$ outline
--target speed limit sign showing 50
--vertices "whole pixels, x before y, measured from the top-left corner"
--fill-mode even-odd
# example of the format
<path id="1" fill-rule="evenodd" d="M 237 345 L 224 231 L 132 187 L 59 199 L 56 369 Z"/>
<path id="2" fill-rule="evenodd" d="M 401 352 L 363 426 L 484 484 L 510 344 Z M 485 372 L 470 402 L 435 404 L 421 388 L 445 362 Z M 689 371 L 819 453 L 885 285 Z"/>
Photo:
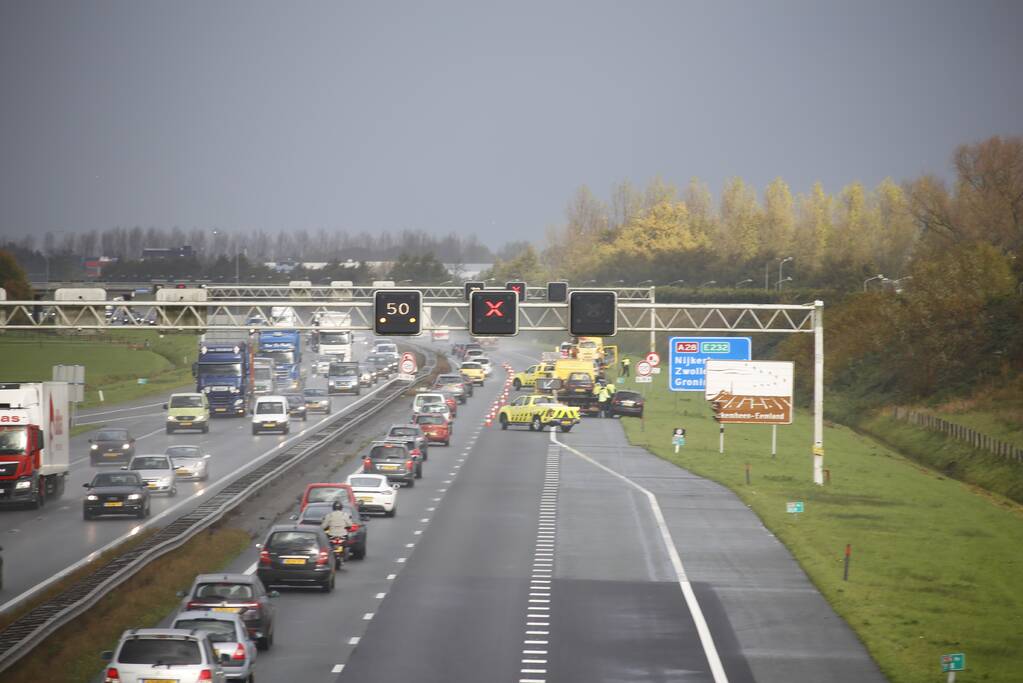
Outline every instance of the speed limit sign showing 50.
<path id="1" fill-rule="evenodd" d="M 399 365 L 399 370 L 402 375 L 414 375 L 417 371 L 417 364 L 415 356 L 411 353 L 407 352 L 402 355 Z"/>

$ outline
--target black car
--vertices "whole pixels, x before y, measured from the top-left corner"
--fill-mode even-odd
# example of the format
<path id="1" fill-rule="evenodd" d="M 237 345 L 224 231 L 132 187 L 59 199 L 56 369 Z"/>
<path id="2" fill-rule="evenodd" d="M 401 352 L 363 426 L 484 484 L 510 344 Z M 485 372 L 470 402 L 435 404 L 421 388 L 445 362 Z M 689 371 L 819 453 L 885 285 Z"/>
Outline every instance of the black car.
<path id="1" fill-rule="evenodd" d="M 150 514 L 150 494 L 145 483 L 137 471 L 98 472 L 90 482 L 83 485 L 88 491 L 83 502 L 83 519 L 90 520 L 97 516 L 106 515 L 121 515 L 128 514 L 143 518 Z"/>
<path id="2" fill-rule="evenodd" d="M 299 418 L 304 421 L 308 421 L 308 414 L 305 396 L 299 393 L 289 393 L 284 395 L 288 403 L 289 416 Z"/>
<path id="3" fill-rule="evenodd" d="M 388 378 L 395 369 L 392 356 L 388 354 L 372 354 L 367 357 L 365 362 L 370 369 L 375 372 L 378 378 Z"/>
<path id="4" fill-rule="evenodd" d="M 249 574 L 200 574 L 196 578 L 188 592 L 179 592 L 177 596 L 183 598 L 179 611 L 199 611 L 208 610 L 233 612 L 239 614 L 249 634 L 260 650 L 267 650 L 273 645 L 275 608 L 270 599 L 279 595 L 274 591 L 267 591 L 260 577 Z"/>
<path id="5" fill-rule="evenodd" d="M 267 586 L 284 584 L 303 585 L 316 585 L 326 592 L 332 591 L 335 584 L 335 563 L 331 542 L 323 530 L 306 525 L 293 524 L 273 526 L 261 547 L 260 556 L 257 568 L 257 576 Z"/>
<path id="6" fill-rule="evenodd" d="M 135 455 L 135 439 L 126 428 L 103 428 L 93 438 L 89 439 L 90 447 L 90 461 L 93 466 L 103 462 L 127 462 Z"/>
<path id="7" fill-rule="evenodd" d="M 644 398 L 640 393 L 627 390 L 618 390 L 612 396 L 610 402 L 610 411 L 612 415 L 631 416 L 642 417 L 644 408 Z"/>
<path id="8" fill-rule="evenodd" d="M 365 522 L 369 520 L 369 516 L 353 506 L 347 495 L 340 495 L 336 497 L 353 520 L 353 525 L 348 528 L 351 553 L 353 559 L 365 559 L 367 544 L 367 526 Z M 317 502 L 309 503 L 296 520 L 298 524 L 320 527 L 323 519 L 333 508 L 333 502 Z"/>
<path id="9" fill-rule="evenodd" d="M 428 440 L 426 435 L 420 426 L 414 423 L 392 425 L 389 429 L 384 438 L 389 441 L 404 441 L 411 451 L 418 450 L 421 456 L 423 461 L 428 460 Z"/>
<path id="10" fill-rule="evenodd" d="M 318 412 L 327 414 L 331 414 L 332 410 L 330 397 L 325 389 L 308 388 L 303 390 L 302 394 L 305 400 L 306 410 L 307 414 L 310 412 Z"/>
<path id="11" fill-rule="evenodd" d="M 396 481 L 410 488 L 414 486 L 415 479 L 422 476 L 421 459 L 414 457 L 410 452 L 405 442 L 379 441 L 371 443 L 368 455 L 363 459 L 363 472 L 383 475 L 387 477 L 389 481 Z"/>

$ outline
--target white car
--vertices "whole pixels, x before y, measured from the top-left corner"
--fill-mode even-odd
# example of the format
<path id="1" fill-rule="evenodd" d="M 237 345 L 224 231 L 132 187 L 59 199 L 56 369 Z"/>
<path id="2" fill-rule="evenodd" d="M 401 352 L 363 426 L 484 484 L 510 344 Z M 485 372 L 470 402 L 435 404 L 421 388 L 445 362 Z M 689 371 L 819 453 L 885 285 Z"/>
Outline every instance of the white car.
<path id="1" fill-rule="evenodd" d="M 208 478 L 207 460 L 211 458 L 210 454 L 204 454 L 196 445 L 177 445 L 167 447 L 164 454 L 170 456 L 178 480 L 191 479 L 205 482 Z"/>
<path id="2" fill-rule="evenodd" d="M 276 395 L 258 397 L 254 406 L 252 420 L 252 434 L 258 434 L 264 431 L 275 431 L 285 434 L 290 433 L 290 427 L 288 401 L 284 396 Z"/>
<path id="3" fill-rule="evenodd" d="M 489 357 L 483 356 L 477 356 L 474 361 L 478 363 L 482 366 L 485 376 L 489 377 L 493 370 L 493 366 Z"/>
<path id="4" fill-rule="evenodd" d="M 103 652 L 100 657 L 108 663 L 106 681 L 173 681 L 177 683 L 225 683 L 226 677 L 208 633 L 202 630 L 156 629 L 131 629 L 122 634 L 116 650 Z M 115 669 L 117 674 L 111 676 Z"/>
<path id="5" fill-rule="evenodd" d="M 329 356 L 320 356 L 315 360 L 314 373 L 319 376 L 327 376 L 331 364 L 336 358 Z"/>
<path id="6" fill-rule="evenodd" d="M 123 469 L 137 472 L 150 491 L 158 493 L 167 493 L 170 497 L 177 494 L 175 469 L 170 457 L 166 455 L 159 455 L 137 455 L 133 457 L 127 466 Z"/>
<path id="7" fill-rule="evenodd" d="M 171 629 L 196 630 L 206 632 L 218 658 L 226 654 L 230 662 L 220 661 L 227 680 L 247 681 L 254 680 L 252 675 L 257 654 L 257 647 L 248 634 L 246 625 L 239 614 L 231 612 L 220 612 L 212 610 L 182 611 L 176 615 Z"/>
<path id="8" fill-rule="evenodd" d="M 447 413 L 449 419 L 451 418 L 450 411 L 443 393 L 424 392 L 416 395 L 413 400 L 412 410 L 414 416 L 426 412 L 437 413 Z"/>
<path id="9" fill-rule="evenodd" d="M 382 512 L 385 516 L 392 517 L 396 514 L 397 508 L 398 487 L 389 483 L 386 475 L 356 473 L 349 476 L 346 481 L 352 488 L 353 493 L 358 501 L 360 510 L 366 512 Z"/>

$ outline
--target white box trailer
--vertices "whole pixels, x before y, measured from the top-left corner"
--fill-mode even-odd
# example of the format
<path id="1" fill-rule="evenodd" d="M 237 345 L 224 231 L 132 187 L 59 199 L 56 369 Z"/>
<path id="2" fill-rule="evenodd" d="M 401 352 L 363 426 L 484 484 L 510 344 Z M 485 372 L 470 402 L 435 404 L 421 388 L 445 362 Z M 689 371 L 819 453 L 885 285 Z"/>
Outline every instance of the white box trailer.
<path id="1" fill-rule="evenodd" d="M 0 382 L 0 504 L 26 504 L 37 508 L 42 506 L 48 498 L 57 497 L 63 492 L 70 461 L 70 412 L 68 383 L 63 382 Z"/>

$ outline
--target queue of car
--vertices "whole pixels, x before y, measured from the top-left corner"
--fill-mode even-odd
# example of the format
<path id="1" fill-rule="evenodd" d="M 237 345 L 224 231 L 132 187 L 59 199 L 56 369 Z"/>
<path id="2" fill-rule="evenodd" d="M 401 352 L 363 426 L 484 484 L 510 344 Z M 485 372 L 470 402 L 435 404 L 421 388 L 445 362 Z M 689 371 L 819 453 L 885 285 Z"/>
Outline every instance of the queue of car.
<path id="1" fill-rule="evenodd" d="M 422 479 L 431 444 L 449 445 L 457 407 L 472 395 L 472 383 L 460 374 L 446 374 L 413 398 L 408 422 L 392 425 L 364 450 L 361 468 L 341 482 L 309 482 L 297 499 L 299 511 L 286 523 L 273 526 L 260 542 L 255 574 L 222 573 L 197 575 L 188 591 L 182 592 L 178 612 L 167 629 L 133 629 L 123 633 L 115 649 L 102 655 L 107 662 L 106 683 L 134 680 L 166 680 L 171 670 L 175 682 L 253 680 L 258 651 L 270 649 L 274 644 L 277 586 L 313 587 L 331 593 L 345 559 L 362 560 L 368 551 L 368 522 L 372 513 L 391 518 L 397 514 L 400 489 Z M 125 433 L 111 434 L 103 449 L 129 458 L 127 466 L 114 472 L 100 472 L 93 480 L 86 516 L 110 513 L 148 515 L 151 496 L 159 490 L 173 496 L 178 478 L 204 479 L 207 457 L 197 446 L 171 446 L 161 456 L 133 455 L 134 441 Z M 358 364 L 331 362 L 326 389 L 306 389 L 300 394 L 267 395 L 257 398 L 252 417 L 252 432 L 277 431 L 288 433 L 291 419 L 306 418 L 311 411 L 330 413 L 330 395 L 342 389 L 358 393 L 363 370 Z M 338 502 L 353 520 L 339 558 L 336 543 L 325 534 L 321 523 Z M 397 348 L 386 340 L 374 349 L 373 373 L 384 378 L 397 369 Z M 120 496 L 120 505 L 107 507 L 107 494 Z M 339 370 L 355 365 L 353 374 L 334 373 Z M 331 382 L 346 376 L 355 378 L 355 382 Z"/>

